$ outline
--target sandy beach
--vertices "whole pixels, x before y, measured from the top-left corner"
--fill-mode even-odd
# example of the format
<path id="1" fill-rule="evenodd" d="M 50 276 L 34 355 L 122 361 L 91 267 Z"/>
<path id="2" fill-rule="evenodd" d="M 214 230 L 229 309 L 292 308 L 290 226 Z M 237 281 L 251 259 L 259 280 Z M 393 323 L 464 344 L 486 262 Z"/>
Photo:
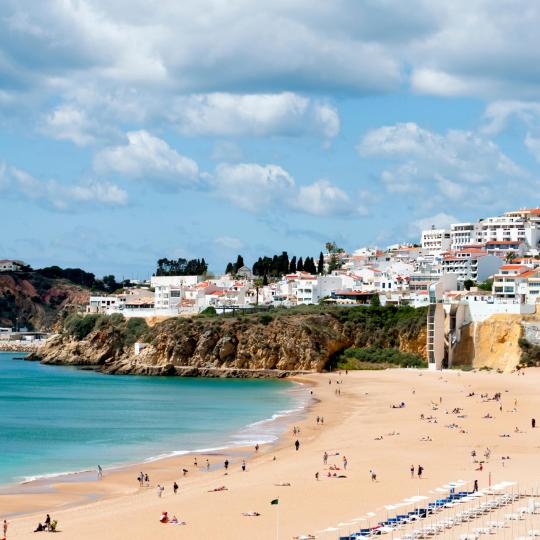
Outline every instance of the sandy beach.
<path id="1" fill-rule="evenodd" d="M 313 385 L 314 402 L 298 426 L 301 434 L 294 436 L 291 427 L 277 444 L 225 452 L 197 455 L 198 467 L 194 468 L 194 455 L 169 458 L 111 472 L 106 471 L 102 481 L 88 479 L 50 484 L 45 493 L 33 483 L 0 494 L 1 515 L 9 518 L 8 539 L 36 538 L 32 531 L 47 511 L 57 521 L 64 540 L 173 538 L 194 539 L 261 539 L 290 538 L 310 533 L 319 538 L 337 538 L 337 531 L 320 532 L 329 528 L 353 531 L 353 520 L 374 512 L 373 523 L 387 515 L 384 506 L 418 494 L 434 499 L 433 489 L 458 479 L 479 483 L 479 488 L 505 480 L 520 482 L 522 488 L 537 484 L 536 468 L 540 429 L 531 429 L 531 418 L 540 419 L 540 369 L 527 369 L 523 375 L 514 373 L 407 370 L 391 370 L 309 375 L 301 379 Z M 162 510 L 186 523 L 178 527 L 158 522 Z M 492 452 L 479 471 L 470 454 L 475 449 L 478 460 L 483 460 L 486 447 Z M 150 476 L 150 487 L 140 487 L 137 479 L 140 469 Z M 422 479 L 411 478 L 410 466 L 425 468 Z M 490 398 L 500 391 L 501 402 L 480 397 L 486 392 Z M 159 499 L 156 485 L 164 485 L 165 491 Z M 179 482 L 178 494 L 173 494 L 172 482 Z M 325 450 L 329 454 L 327 466 L 322 463 Z M 259 512 L 260 516 L 244 516 L 243 512 Z M 246 459 L 246 472 L 241 470 L 241 460 Z M 231 461 L 225 476 L 223 462 Z M 343 455 L 347 460 L 347 469 L 343 471 Z M 206 458 L 212 463 L 209 472 L 206 468 Z M 371 480 L 370 471 L 375 471 L 377 480 Z M 210 491 L 225 485 L 226 491 Z M 324 417 L 324 424 L 317 423 L 316 418 Z M 296 451 L 294 441 L 299 440 L 300 448 Z M 403 408 L 391 407 L 403 402 Z M 279 505 L 269 504 L 279 498 Z M 189 470 L 183 477 L 182 468 Z"/>

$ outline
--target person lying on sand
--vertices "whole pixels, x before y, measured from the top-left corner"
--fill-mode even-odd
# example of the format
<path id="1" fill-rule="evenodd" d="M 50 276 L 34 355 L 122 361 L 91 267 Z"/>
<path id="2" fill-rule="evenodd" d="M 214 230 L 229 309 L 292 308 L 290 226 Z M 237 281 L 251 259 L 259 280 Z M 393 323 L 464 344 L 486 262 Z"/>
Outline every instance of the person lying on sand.
<path id="1" fill-rule="evenodd" d="M 274 484 L 276 486 L 283 487 L 287 487 L 291 486 L 291 483 L 289 482 L 283 482 Z"/>
<path id="2" fill-rule="evenodd" d="M 159 519 L 160 523 L 162 523 L 164 524 L 169 522 L 168 512 L 164 511 L 163 511 Z"/>
<path id="3" fill-rule="evenodd" d="M 185 525 L 188 524 L 184 521 L 179 521 L 177 517 L 175 516 L 173 516 L 169 522 L 170 525 Z"/>
<path id="4" fill-rule="evenodd" d="M 225 486 L 222 486 L 215 488 L 208 491 L 209 492 L 215 492 L 226 491 L 229 489 Z"/>
<path id="5" fill-rule="evenodd" d="M 383 436 L 382 435 L 378 437 L 375 437 L 374 441 L 375 440 L 383 440 Z"/>
<path id="6" fill-rule="evenodd" d="M 306 534 L 308 535 L 297 536 L 293 537 L 293 540 L 311 540 L 316 539 L 316 536 L 315 536 L 311 534 Z"/>
<path id="7" fill-rule="evenodd" d="M 259 512 L 251 511 L 253 512 L 243 512 L 242 515 L 248 517 L 257 517 L 261 515 Z"/>
<path id="8" fill-rule="evenodd" d="M 432 442 L 432 440 L 430 436 L 424 436 L 420 438 L 420 441 L 427 442 Z"/>

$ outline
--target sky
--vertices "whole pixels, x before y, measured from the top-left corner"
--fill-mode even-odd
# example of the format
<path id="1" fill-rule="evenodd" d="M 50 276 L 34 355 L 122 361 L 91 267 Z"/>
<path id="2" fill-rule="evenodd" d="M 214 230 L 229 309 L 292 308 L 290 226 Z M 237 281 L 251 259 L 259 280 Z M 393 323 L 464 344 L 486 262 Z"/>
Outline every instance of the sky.
<path id="1" fill-rule="evenodd" d="M 153 3 L 142 0 L 2 0 L 0 10 L 0 258 L 20 258 L 35 266 L 81 267 L 100 276 L 147 278 L 160 257 L 206 258 L 213 272 L 223 272 L 227 262 L 242 253 L 246 262 L 285 250 L 298 256 L 316 256 L 329 240 L 350 251 L 364 245 L 384 247 L 397 242 L 418 241 L 421 229 L 496 215 L 507 210 L 540 205 L 540 3 L 525 1 L 456 0 L 444 3 L 427 0 L 260 0 L 190 0 Z"/>

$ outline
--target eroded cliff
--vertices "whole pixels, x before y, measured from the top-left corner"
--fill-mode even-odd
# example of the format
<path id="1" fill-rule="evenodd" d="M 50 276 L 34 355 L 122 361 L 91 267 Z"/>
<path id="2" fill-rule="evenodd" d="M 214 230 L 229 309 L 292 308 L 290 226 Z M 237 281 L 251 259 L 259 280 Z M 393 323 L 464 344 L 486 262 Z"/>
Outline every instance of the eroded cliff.
<path id="1" fill-rule="evenodd" d="M 51 339 L 39 352 L 39 357 L 43 362 L 91 366 L 107 373 L 135 373 L 139 374 L 229 376 L 277 375 L 300 371 L 322 371 L 334 354 L 348 347 L 364 347 L 368 346 L 393 347 L 425 357 L 425 311 L 408 308 L 370 308 L 366 307 L 322 309 L 314 307 L 310 310 L 284 311 L 270 315 L 253 315 L 234 318 L 171 318 L 150 328 L 119 317 L 103 317 L 95 319 L 92 326 L 83 320 Z M 139 354 L 135 354 L 134 341 L 144 341 L 145 347 Z"/>

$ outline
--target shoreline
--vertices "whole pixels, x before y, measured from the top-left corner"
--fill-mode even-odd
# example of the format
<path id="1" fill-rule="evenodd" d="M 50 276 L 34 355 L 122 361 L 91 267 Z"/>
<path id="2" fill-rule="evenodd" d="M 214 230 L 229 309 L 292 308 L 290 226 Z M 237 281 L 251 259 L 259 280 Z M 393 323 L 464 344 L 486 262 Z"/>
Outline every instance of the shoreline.
<path id="1" fill-rule="evenodd" d="M 294 424 L 301 423 L 309 414 L 310 410 L 318 401 L 306 394 L 304 404 L 283 414 L 277 411 L 270 417 L 247 424 L 227 436 L 238 435 L 251 426 L 285 420 L 285 427 L 273 441 L 265 441 L 259 440 L 244 444 L 228 445 L 189 450 L 177 450 L 165 451 L 161 454 L 146 457 L 132 462 L 103 466 L 104 477 L 128 474 L 135 475 L 141 470 L 158 468 L 183 468 L 186 460 L 196 458 L 207 459 L 219 457 L 230 460 L 230 464 L 236 464 L 241 459 L 253 459 L 255 454 L 254 445 L 259 444 L 261 451 L 260 455 L 273 448 L 277 449 Z M 61 492 L 63 486 L 76 485 L 81 487 L 84 497 L 89 498 L 87 502 L 74 501 L 52 507 L 52 511 L 74 508 L 124 494 L 124 490 L 108 493 L 98 493 L 83 488 L 96 484 L 97 469 L 82 469 L 84 470 L 49 473 L 28 477 L 18 482 L 0 483 L 0 498 L 24 494 L 43 495 Z M 312 387 L 316 386 L 316 383 L 296 374 L 284 379 L 299 386 L 306 386 L 306 392 Z M 3 514 L 4 518 L 22 517 L 35 514 L 36 510 L 32 509 Z M 210 468 L 215 471 L 215 465 Z"/>

